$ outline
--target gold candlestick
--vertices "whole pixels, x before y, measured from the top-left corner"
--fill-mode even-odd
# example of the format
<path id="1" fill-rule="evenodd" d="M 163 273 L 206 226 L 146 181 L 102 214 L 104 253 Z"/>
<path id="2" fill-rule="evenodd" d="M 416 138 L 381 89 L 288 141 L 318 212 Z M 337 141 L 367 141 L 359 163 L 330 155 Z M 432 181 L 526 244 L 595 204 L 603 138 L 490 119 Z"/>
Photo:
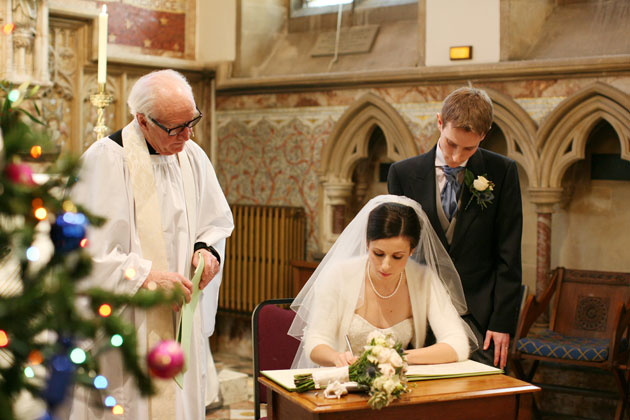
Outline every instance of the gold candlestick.
<path id="1" fill-rule="evenodd" d="M 90 100 L 93 105 L 97 108 L 97 123 L 93 130 L 96 134 L 96 138 L 99 139 L 104 137 L 108 128 L 105 124 L 105 113 L 104 115 L 105 108 L 111 104 L 113 100 L 113 96 L 105 93 L 105 83 L 98 83 L 98 93 L 90 95 Z"/>

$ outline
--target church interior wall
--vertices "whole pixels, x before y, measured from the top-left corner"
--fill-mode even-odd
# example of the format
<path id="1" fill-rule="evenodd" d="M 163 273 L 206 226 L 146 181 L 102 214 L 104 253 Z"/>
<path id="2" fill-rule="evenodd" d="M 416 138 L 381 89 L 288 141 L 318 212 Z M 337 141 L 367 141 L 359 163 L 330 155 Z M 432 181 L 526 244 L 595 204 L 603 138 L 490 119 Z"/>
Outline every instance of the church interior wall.
<path id="1" fill-rule="evenodd" d="M 590 134 L 586 147 L 585 159 L 573 164 L 565 174 L 563 184 L 567 192 L 563 204 L 554 216 L 552 238 L 557 244 L 554 248 L 556 253 L 552 255 L 552 265 L 561 265 L 563 261 L 571 261 L 572 267 L 588 270 L 602 270 L 600 261 L 605 261 L 606 270 L 624 272 L 628 270 L 628 244 L 625 239 L 619 232 L 626 232 L 630 227 L 630 220 L 622 203 L 627 203 L 630 198 L 629 181 L 592 179 L 592 157 L 596 154 L 620 154 L 619 139 L 613 128 L 605 122 L 601 122 Z"/>
<path id="2" fill-rule="evenodd" d="M 466 0 L 452 0 L 447 6 L 442 0 L 426 0 L 426 50 L 425 65 L 429 66 L 444 65 L 457 65 L 446 53 L 451 46 L 471 45 L 473 49 L 471 63 L 498 62 L 500 57 L 500 13 L 499 0 L 480 0 L 472 3 Z M 444 8 L 448 8 L 448 13 L 444 13 Z"/>
<path id="3" fill-rule="evenodd" d="M 239 95 L 219 93 L 217 100 L 217 120 L 220 157 L 217 170 L 228 199 L 232 202 L 304 206 L 309 221 L 308 248 L 311 255 L 319 253 L 322 245 L 317 234 L 320 225 L 318 185 L 321 150 L 329 138 L 335 124 L 346 109 L 366 93 L 370 92 L 384 99 L 400 113 L 412 134 L 420 152 L 428 151 L 437 141 L 435 114 L 439 112 L 442 99 L 452 90 L 467 83 L 463 81 L 440 84 L 340 89 Z M 588 223 L 578 217 L 584 205 L 573 203 L 553 214 L 552 266 L 587 267 L 591 269 L 628 271 L 630 266 L 619 254 L 630 246 L 630 240 L 618 234 L 613 241 L 615 251 L 607 251 L 601 244 L 606 232 L 610 232 L 609 221 L 615 220 L 623 226 L 628 223 L 621 210 L 613 219 L 612 203 L 626 201 L 630 183 L 622 181 L 596 181 L 607 186 L 579 190 L 574 200 L 599 203 L 609 209 L 599 219 L 585 213 Z M 502 92 L 519 104 L 538 126 L 563 100 L 595 82 L 604 83 L 630 93 L 630 76 L 621 74 L 616 76 L 562 78 L 504 81 L 484 81 L 473 85 Z M 524 213 L 523 250 L 524 282 L 535 291 L 536 243 L 536 207 L 529 198 L 528 186 L 535 186 L 538 180 L 529 180 L 524 167 L 519 166 Z"/>

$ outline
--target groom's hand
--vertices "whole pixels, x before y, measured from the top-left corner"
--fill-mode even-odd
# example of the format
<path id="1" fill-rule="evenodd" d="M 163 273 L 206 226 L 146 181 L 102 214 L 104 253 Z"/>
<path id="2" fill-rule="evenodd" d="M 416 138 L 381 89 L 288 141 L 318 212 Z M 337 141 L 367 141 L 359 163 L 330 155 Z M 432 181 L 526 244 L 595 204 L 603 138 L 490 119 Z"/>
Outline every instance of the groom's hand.
<path id="1" fill-rule="evenodd" d="M 496 332 L 488 330 L 485 339 L 484 343 L 483 350 L 487 350 L 489 347 L 492 340 L 494 343 L 494 366 L 497 366 L 499 364 L 500 369 L 504 369 L 507 363 L 508 355 L 509 343 L 510 337 L 508 333 L 504 333 Z"/>

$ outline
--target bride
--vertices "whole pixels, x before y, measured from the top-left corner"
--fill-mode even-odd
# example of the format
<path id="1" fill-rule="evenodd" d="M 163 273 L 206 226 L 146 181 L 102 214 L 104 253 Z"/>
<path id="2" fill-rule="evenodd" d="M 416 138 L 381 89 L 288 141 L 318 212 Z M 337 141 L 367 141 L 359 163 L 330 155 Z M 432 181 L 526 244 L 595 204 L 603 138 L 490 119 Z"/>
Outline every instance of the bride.
<path id="1" fill-rule="evenodd" d="M 375 330 L 392 334 L 394 340 L 402 344 L 409 364 L 429 364 L 453 362 L 467 359 L 470 352 L 476 348 L 477 343 L 472 332 L 460 316 L 466 313 L 466 304 L 460 280 L 450 258 L 439 241 L 420 205 L 415 201 L 402 196 L 382 195 L 370 200 L 342 233 L 295 300 L 292 306 L 297 315 L 288 333 L 302 341 L 293 363 L 293 368 L 320 366 L 344 366 L 353 363 L 363 350 L 368 334 Z M 429 325 L 435 336 L 435 344 L 424 347 Z"/>

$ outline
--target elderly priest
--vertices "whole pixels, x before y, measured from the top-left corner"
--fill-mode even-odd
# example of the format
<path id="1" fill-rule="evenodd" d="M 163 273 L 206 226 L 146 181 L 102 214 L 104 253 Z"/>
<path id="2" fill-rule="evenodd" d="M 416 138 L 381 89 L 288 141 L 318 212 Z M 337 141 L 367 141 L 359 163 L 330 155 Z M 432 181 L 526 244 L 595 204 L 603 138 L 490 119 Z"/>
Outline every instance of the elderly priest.
<path id="1" fill-rule="evenodd" d="M 162 70 L 145 75 L 136 82 L 129 94 L 128 104 L 134 120 L 120 131 L 95 142 L 83 155 L 79 182 L 73 192 L 74 199 L 96 214 L 106 217 L 105 225 L 89 232 L 90 248 L 95 265 L 88 282 L 92 285 L 122 293 L 134 294 L 142 288 L 155 289 L 181 289 L 189 301 L 192 293 L 191 273 L 198 264 L 199 254 L 204 258 L 204 268 L 199 285 L 201 295 L 193 317 L 190 351 L 182 389 L 172 380 L 156 381 L 158 394 L 151 398 L 141 398 L 132 377 L 125 371 L 118 351 L 106 352 L 100 362 L 102 372 L 109 381 L 108 391 L 124 409 L 123 418 L 138 420 L 159 419 L 196 420 L 205 418 L 205 395 L 211 372 L 216 380 L 208 339 L 214 328 L 220 278 L 213 279 L 220 270 L 225 241 L 233 229 L 233 218 L 209 158 L 195 142 L 189 141 L 193 127 L 203 118 L 194 100 L 191 87 L 182 75 L 172 70 Z M 162 306 L 147 311 L 128 307 L 123 312 L 124 319 L 134 324 L 138 335 L 139 354 L 143 355 L 161 340 L 174 337 L 174 321 L 177 315 L 172 307 Z M 112 411 L 103 410 L 102 399 L 84 388 L 76 387 L 69 412 L 69 419 L 99 419 L 112 417 Z"/>

